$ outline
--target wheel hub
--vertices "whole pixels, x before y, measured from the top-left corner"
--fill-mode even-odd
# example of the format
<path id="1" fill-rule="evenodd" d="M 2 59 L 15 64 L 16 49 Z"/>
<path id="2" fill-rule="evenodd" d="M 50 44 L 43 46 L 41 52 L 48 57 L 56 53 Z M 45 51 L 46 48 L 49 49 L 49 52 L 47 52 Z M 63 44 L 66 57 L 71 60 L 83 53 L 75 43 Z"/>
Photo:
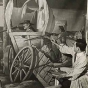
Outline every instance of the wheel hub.
<path id="1" fill-rule="evenodd" d="M 24 66 L 22 62 L 19 62 L 19 65 L 18 67 L 21 71 L 24 67 Z"/>

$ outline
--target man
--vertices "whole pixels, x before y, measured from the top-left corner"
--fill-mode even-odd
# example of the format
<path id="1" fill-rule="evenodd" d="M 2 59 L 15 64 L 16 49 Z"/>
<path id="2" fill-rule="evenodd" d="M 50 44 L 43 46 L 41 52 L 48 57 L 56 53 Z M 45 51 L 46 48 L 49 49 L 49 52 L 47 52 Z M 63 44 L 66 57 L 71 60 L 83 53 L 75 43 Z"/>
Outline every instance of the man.
<path id="1" fill-rule="evenodd" d="M 50 57 L 48 58 L 52 61 L 50 62 L 56 63 L 54 62 L 59 62 L 59 59 L 57 58 L 61 58 L 61 54 L 59 50 L 57 49 L 55 53 L 53 46 L 52 48 L 52 43 L 49 39 L 45 38 L 43 38 L 44 45 L 41 50 L 43 50 L 40 52 L 42 52 L 48 57 Z"/>
<path id="2" fill-rule="evenodd" d="M 30 23 L 30 20 L 26 20 L 22 23 L 20 24 L 23 24 L 24 30 L 27 32 L 36 32 L 36 30 L 31 26 L 35 24 Z"/>
<path id="3" fill-rule="evenodd" d="M 62 71 L 67 73 L 65 73 L 61 74 L 63 78 L 64 77 L 65 77 L 69 79 L 70 81 L 71 79 L 71 83 L 70 88 L 88 88 L 88 77 L 86 73 L 87 73 L 86 67 L 87 63 L 87 60 L 85 51 L 86 45 L 86 41 L 82 39 L 77 39 L 76 42 L 75 42 L 73 47 L 70 47 L 66 45 L 62 44 L 59 45 L 54 42 L 52 43 L 56 44 L 59 49 L 62 53 L 71 54 L 73 56 L 72 61 L 72 68 L 64 67 L 60 67 L 61 72 Z M 60 75 L 53 74 L 51 75 L 56 76 L 57 79 L 59 76 Z"/>

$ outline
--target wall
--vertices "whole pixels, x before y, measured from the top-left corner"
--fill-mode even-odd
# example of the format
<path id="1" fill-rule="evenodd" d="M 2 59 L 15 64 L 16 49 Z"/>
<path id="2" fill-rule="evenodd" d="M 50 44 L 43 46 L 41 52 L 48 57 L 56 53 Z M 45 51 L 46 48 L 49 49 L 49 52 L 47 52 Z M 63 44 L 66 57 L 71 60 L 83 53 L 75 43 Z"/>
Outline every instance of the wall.
<path id="1" fill-rule="evenodd" d="M 0 6 L 0 27 L 4 26 L 3 25 L 3 6 Z"/>
<path id="2" fill-rule="evenodd" d="M 53 9 L 53 11 L 56 21 L 65 20 L 67 21 L 67 30 L 70 31 L 75 31 L 80 30 L 84 25 L 85 20 L 84 22 L 85 19 L 85 13 L 82 11 L 71 10 L 59 9 Z"/>
<path id="3" fill-rule="evenodd" d="M 3 29 L 3 22 L 4 20 L 3 17 L 4 19 L 3 14 L 3 6 L 0 6 L 0 31 L 4 30 Z M 3 33 L 0 33 L 0 42 L 1 40 L 3 36 L 2 37 Z"/>

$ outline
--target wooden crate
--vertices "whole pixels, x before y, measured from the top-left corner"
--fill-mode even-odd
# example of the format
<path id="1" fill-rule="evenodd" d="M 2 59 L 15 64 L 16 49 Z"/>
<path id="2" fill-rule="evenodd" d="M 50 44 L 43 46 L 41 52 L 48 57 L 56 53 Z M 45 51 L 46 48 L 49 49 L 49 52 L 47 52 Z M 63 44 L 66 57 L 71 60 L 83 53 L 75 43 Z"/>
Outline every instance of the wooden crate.
<path id="1" fill-rule="evenodd" d="M 45 87 L 51 86 L 55 84 L 55 81 L 52 75 L 49 73 L 47 72 L 53 69 L 52 67 L 45 66 L 41 66 L 43 67 L 40 67 L 34 70 L 33 72 L 36 77 L 43 85 Z M 49 57 L 48 59 L 45 55 L 43 56 L 42 54 L 41 52 L 40 58 L 42 55 L 43 57 L 41 59 L 39 59 L 39 63 L 38 66 L 40 66 L 49 62 L 52 63 L 49 59 Z"/>

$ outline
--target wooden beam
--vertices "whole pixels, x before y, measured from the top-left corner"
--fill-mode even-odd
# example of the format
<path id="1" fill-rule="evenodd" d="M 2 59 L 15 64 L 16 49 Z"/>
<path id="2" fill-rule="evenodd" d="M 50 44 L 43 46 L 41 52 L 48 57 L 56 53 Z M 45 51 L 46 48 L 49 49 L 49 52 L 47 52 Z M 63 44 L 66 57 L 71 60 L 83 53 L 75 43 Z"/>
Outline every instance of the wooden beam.
<path id="1" fill-rule="evenodd" d="M 86 20 L 86 31 L 88 31 L 88 0 L 87 1 L 87 9 Z"/>
<path id="2" fill-rule="evenodd" d="M 6 32 L 3 32 L 3 54 L 4 54 L 6 46 L 7 46 L 8 40 L 8 35 L 6 31 L 4 30 L 8 30 L 7 29 L 5 18 L 5 12 L 7 4 L 9 0 L 3 0 L 3 4 L 4 16 L 4 22 L 3 31 L 4 31 Z"/>

